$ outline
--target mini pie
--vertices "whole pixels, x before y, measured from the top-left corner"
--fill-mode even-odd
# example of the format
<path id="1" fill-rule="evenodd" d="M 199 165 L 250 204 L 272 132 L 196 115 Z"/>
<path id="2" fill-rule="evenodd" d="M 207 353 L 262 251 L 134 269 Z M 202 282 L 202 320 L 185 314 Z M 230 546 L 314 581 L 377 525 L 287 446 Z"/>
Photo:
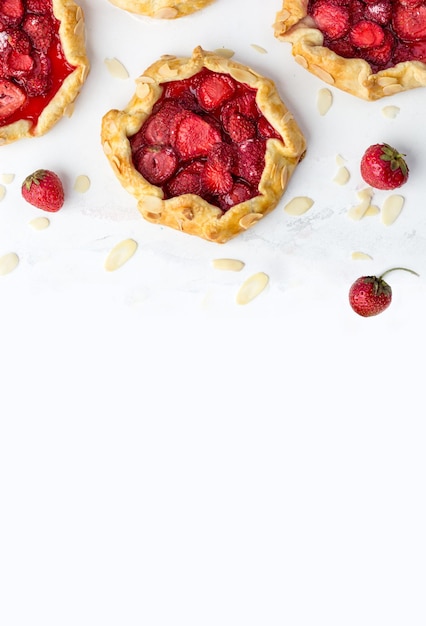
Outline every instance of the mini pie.
<path id="1" fill-rule="evenodd" d="M 374 100 L 414 88 L 426 86 L 426 0 L 283 0 L 282 8 L 277 14 L 273 32 L 279 40 L 291 43 L 293 57 L 305 68 L 327 83 L 366 100 Z"/>
<path id="2" fill-rule="evenodd" d="M 297 165 L 305 153 L 305 139 L 294 118 L 280 98 L 273 82 L 241 64 L 197 47 L 189 59 L 167 55 L 154 63 L 136 81 L 136 92 L 124 110 L 111 110 L 103 116 L 101 134 L 104 151 L 118 179 L 124 188 L 136 198 L 139 211 L 150 222 L 165 225 L 221 244 L 253 225 L 277 205 Z"/>
<path id="3" fill-rule="evenodd" d="M 173 19 L 183 17 L 199 10 L 212 3 L 215 0 L 110 0 L 110 2 L 118 7 L 133 13 L 147 16 L 158 19 Z"/>
<path id="4" fill-rule="evenodd" d="M 72 104 L 80 91 L 89 71 L 89 63 L 85 49 L 84 16 L 81 8 L 71 0 L 0 0 L 0 146 L 19 139 L 43 135 L 63 116 L 72 112 Z"/>

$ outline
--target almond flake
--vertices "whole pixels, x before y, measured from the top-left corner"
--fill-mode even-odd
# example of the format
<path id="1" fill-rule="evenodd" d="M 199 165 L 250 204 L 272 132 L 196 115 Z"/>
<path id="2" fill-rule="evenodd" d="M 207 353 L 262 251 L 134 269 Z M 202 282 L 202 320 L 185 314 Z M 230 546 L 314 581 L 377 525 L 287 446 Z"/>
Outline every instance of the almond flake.
<path id="1" fill-rule="evenodd" d="M 134 255 L 136 251 L 138 246 L 137 242 L 132 239 L 127 239 L 122 241 L 115 245 L 109 253 L 105 261 L 104 266 L 107 271 L 114 271 L 120 268 Z"/>
<path id="2" fill-rule="evenodd" d="M 4 255 L 0 258 L 0 275 L 5 275 L 11 272 L 18 266 L 19 262 L 19 258 L 17 254 L 12 252 Z"/>
<path id="3" fill-rule="evenodd" d="M 361 200 L 367 200 L 367 199 L 371 201 L 373 194 L 373 188 L 371 187 L 366 187 L 357 192 L 357 197 Z"/>
<path id="4" fill-rule="evenodd" d="M 341 166 L 333 180 L 336 183 L 343 186 L 343 185 L 347 184 L 350 178 L 350 174 L 348 169 L 344 166 Z"/>
<path id="5" fill-rule="evenodd" d="M 400 214 L 402 210 L 405 200 L 403 196 L 395 194 L 387 197 L 384 202 L 382 206 L 382 210 L 381 215 L 383 224 L 388 225 L 393 224 Z"/>
<path id="6" fill-rule="evenodd" d="M 369 254 L 362 252 L 358 251 L 354 251 L 351 256 L 353 260 L 372 260 L 372 258 Z"/>
<path id="7" fill-rule="evenodd" d="M 114 58 L 105 58 L 105 64 L 108 70 L 113 77 L 124 80 L 129 78 L 129 74 L 127 70 L 124 66 L 118 59 Z"/>
<path id="8" fill-rule="evenodd" d="M 404 89 L 402 85 L 398 84 L 392 84 L 394 85 L 389 85 L 384 87 L 383 90 L 383 94 L 386 96 L 395 94 L 400 92 Z"/>
<path id="9" fill-rule="evenodd" d="M 228 59 L 232 58 L 235 54 L 235 52 L 233 50 L 225 48 L 219 48 L 214 50 L 214 53 L 227 59 Z"/>
<path id="10" fill-rule="evenodd" d="M 312 72 L 313 72 L 322 80 L 327 83 L 332 85 L 335 81 L 332 75 L 319 66 L 315 65 L 317 64 L 312 64 L 310 68 Z"/>
<path id="11" fill-rule="evenodd" d="M 138 82 L 136 86 L 136 93 L 138 97 L 138 98 L 143 99 L 149 94 L 150 88 L 148 83 L 146 82 Z"/>
<path id="12" fill-rule="evenodd" d="M 387 106 L 383 107 L 381 111 L 384 117 L 391 119 L 395 119 L 398 115 L 401 109 L 397 106 L 388 105 L 390 106 Z"/>
<path id="13" fill-rule="evenodd" d="M 234 79 L 238 82 L 243 83 L 250 85 L 253 84 L 256 79 L 255 74 L 247 70 L 238 68 L 230 68 L 229 72 Z"/>
<path id="14" fill-rule="evenodd" d="M 40 231 L 45 229 L 49 227 L 50 223 L 50 220 L 46 217 L 36 217 L 29 222 L 29 225 L 35 230 Z"/>
<path id="15" fill-rule="evenodd" d="M 237 294 L 236 299 L 237 304 L 244 305 L 249 303 L 263 291 L 266 287 L 269 281 L 268 275 L 262 272 L 259 272 L 246 279 L 240 288 Z"/>
<path id="16" fill-rule="evenodd" d="M 2 185 L 0 183 L 0 200 L 1 202 L 4 198 L 6 194 L 6 188 Z"/>
<path id="17" fill-rule="evenodd" d="M 397 83 L 397 78 L 388 76 L 386 76 L 378 78 L 377 83 L 378 85 L 382 86 L 386 86 L 391 85 Z"/>
<path id="18" fill-rule="evenodd" d="M 295 57 L 294 58 L 297 63 L 306 69 L 308 68 L 308 64 L 305 58 L 301 55 L 295 55 Z"/>
<path id="19" fill-rule="evenodd" d="M 371 201 L 370 198 L 366 198 L 359 204 L 351 207 L 348 212 L 349 217 L 354 220 L 358 220 L 362 219 L 365 215 L 370 206 Z"/>
<path id="20" fill-rule="evenodd" d="M 1 183 L 6 184 L 4 185 L 10 184 L 14 181 L 15 175 L 16 174 L 7 173 L 5 173 L 1 175 L 0 178 Z"/>
<path id="21" fill-rule="evenodd" d="M 85 175 L 80 175 L 76 177 L 74 185 L 74 190 L 80 193 L 84 193 L 87 192 L 90 187 L 91 182 L 90 181 L 89 177 Z"/>
<path id="22" fill-rule="evenodd" d="M 369 217 L 378 215 L 380 212 L 380 210 L 378 206 L 370 204 L 370 205 L 364 214 L 364 217 Z"/>
<path id="23" fill-rule="evenodd" d="M 162 9 L 159 9 L 153 16 L 153 18 L 160 19 L 172 19 L 176 18 L 178 14 L 178 10 L 174 7 L 166 7 Z"/>
<path id="24" fill-rule="evenodd" d="M 321 116 L 324 116 L 328 112 L 332 105 L 333 101 L 333 94 L 328 88 L 323 88 L 318 91 L 317 98 L 317 109 Z"/>
<path id="25" fill-rule="evenodd" d="M 212 262 L 213 268 L 226 271 L 241 271 L 245 265 L 244 262 L 234 259 L 224 258 L 219 259 L 214 259 Z"/>
<path id="26" fill-rule="evenodd" d="M 263 214 L 259 213 L 249 213 L 240 218 L 239 223 L 239 224 L 242 228 L 246 229 L 250 228 L 253 224 L 257 223 L 263 216 Z"/>
<path id="27" fill-rule="evenodd" d="M 148 212 L 152 214 L 161 215 L 163 208 L 163 203 L 162 199 L 156 196 L 144 196 L 143 200 L 139 202 L 140 209 Z"/>
<path id="28" fill-rule="evenodd" d="M 294 216 L 298 216 L 303 214 L 309 210 L 313 206 L 314 202 L 311 198 L 303 196 L 299 196 L 292 199 L 284 208 L 287 213 Z"/>
<path id="29" fill-rule="evenodd" d="M 262 54 L 266 54 L 267 52 L 267 50 L 261 46 L 256 44 L 251 44 L 251 47 L 258 52 Z"/>
<path id="30" fill-rule="evenodd" d="M 342 155 L 338 154 L 337 154 L 335 159 L 336 163 L 339 167 L 344 165 L 346 162 L 346 161 Z"/>

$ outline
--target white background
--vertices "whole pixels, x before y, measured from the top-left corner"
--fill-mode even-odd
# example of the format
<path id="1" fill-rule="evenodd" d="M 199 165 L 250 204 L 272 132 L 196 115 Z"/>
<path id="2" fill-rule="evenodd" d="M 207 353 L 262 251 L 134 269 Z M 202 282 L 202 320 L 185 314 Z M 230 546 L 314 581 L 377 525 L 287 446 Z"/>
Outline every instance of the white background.
<path id="1" fill-rule="evenodd" d="M 80 0 L 86 16 L 88 53 L 93 67 L 71 118 L 62 120 L 46 136 L 0 148 L 0 172 L 16 174 L 0 206 L 0 255 L 15 251 L 21 259 L 16 271 L 0 279 L 0 623 L 5 626 L 171 626 L 249 625 L 288 626 L 425 626 L 425 459 L 424 356 L 426 214 L 424 204 L 426 152 L 423 89 L 370 103 L 333 89 L 334 104 L 326 116 L 319 116 L 315 98 L 324 84 L 294 63 L 289 46 L 274 39 L 272 25 L 280 5 L 276 0 L 221 0 L 189 17 L 167 23 L 132 16 L 101 0 Z M 254 228 L 222 246 L 149 224 L 139 216 L 134 201 L 115 180 L 100 145 L 100 119 L 107 110 L 124 106 L 134 92 L 134 79 L 162 54 L 189 55 L 197 44 L 206 49 L 232 48 L 236 59 L 273 78 L 308 139 L 308 151 L 278 208 Z M 407 200 L 402 214 L 393 226 L 383 226 L 378 215 L 354 223 L 346 214 L 363 185 L 358 168 L 364 148 L 378 141 L 388 141 L 407 154 L 411 178 L 401 191 Z M 32 231 L 28 221 L 42 214 L 20 198 L 20 181 L 39 166 L 56 170 L 64 180 L 68 201 L 45 232 Z M 391 307 L 377 318 L 361 319 L 348 307 L 347 294 L 353 279 L 402 265 L 419 272 L 420 278 L 401 272 L 388 276 L 395 295 Z M 104 260 L 114 244 L 130 236 L 140 244 L 129 264 L 112 274 L 104 271 Z M 243 280 L 259 270 L 270 276 L 268 289 L 247 306 L 236 306 L 235 295 Z M 297 219 L 284 213 L 285 202 L 297 195 L 311 196 L 315 206 Z M 239 258 L 247 264 L 241 273 L 225 273 L 211 268 L 213 257 Z M 344 188 L 334 183 L 337 153 L 345 158 L 352 177 Z M 131 76 L 123 81 L 109 75 L 105 58 L 119 58 Z M 77 175 L 89 175 L 92 188 L 83 196 L 72 189 Z M 401 108 L 397 119 L 384 118 L 382 108 L 390 103 Z M 357 250 L 370 254 L 373 261 L 353 261 L 350 254 Z M 375 202 L 380 205 L 387 194 L 376 192 Z M 260 54 L 251 44 L 263 46 L 268 53 Z"/>

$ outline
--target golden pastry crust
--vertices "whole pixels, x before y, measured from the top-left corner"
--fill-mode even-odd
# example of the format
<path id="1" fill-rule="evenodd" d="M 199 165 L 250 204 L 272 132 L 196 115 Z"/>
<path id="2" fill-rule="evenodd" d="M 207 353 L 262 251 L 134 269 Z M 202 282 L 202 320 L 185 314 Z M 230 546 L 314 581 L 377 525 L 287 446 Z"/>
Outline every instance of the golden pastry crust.
<path id="1" fill-rule="evenodd" d="M 294 118 L 280 98 L 273 82 L 243 65 L 197 47 L 190 58 L 166 56 L 154 63 L 136 81 L 136 92 L 124 110 L 109 110 L 102 119 L 101 137 L 104 151 L 118 179 L 124 188 L 136 198 L 139 211 L 145 219 L 153 223 L 165 225 L 217 243 L 224 243 L 241 232 L 246 230 L 275 208 L 286 188 L 290 178 L 306 150 L 305 139 Z M 268 139 L 265 157 L 265 167 L 258 187 L 260 195 L 235 205 L 224 213 L 197 195 L 187 194 L 165 199 L 162 189 L 149 183 L 133 166 L 130 145 L 128 138 L 136 133 L 151 113 L 153 106 L 162 94 L 161 83 L 191 77 L 204 67 L 216 72 L 230 74 L 235 80 L 257 89 L 256 101 L 264 116 L 282 137 L 283 141 L 276 139 Z"/>
<path id="2" fill-rule="evenodd" d="M 426 86 L 426 64 L 419 61 L 404 61 L 390 68 L 374 73 L 369 64 L 365 60 L 356 58 L 343 58 L 328 48 L 323 46 L 324 37 L 320 30 L 316 28 L 314 20 L 307 14 L 308 0 L 283 0 L 282 9 L 277 13 L 274 28 L 275 37 L 282 41 L 291 43 L 293 56 L 299 64 L 325 82 L 360 98 L 371 101 L 411 89 Z"/>
<path id="3" fill-rule="evenodd" d="M 120 8 L 132 13 L 148 16 L 157 19 L 176 19 L 188 15 L 197 11 L 212 3 L 215 0 L 110 0 L 111 3 Z"/>
<path id="4" fill-rule="evenodd" d="M 53 14 L 60 22 L 59 31 L 63 52 L 68 63 L 75 68 L 65 79 L 60 88 L 44 109 L 38 119 L 36 125 L 31 124 L 28 120 L 22 120 L 0 127 L 0 145 L 7 144 L 19 139 L 44 135 L 65 115 L 72 113 L 72 105 L 86 79 L 90 69 L 90 64 L 86 54 L 85 41 L 85 27 L 83 10 L 72 0 L 52 0 Z"/>

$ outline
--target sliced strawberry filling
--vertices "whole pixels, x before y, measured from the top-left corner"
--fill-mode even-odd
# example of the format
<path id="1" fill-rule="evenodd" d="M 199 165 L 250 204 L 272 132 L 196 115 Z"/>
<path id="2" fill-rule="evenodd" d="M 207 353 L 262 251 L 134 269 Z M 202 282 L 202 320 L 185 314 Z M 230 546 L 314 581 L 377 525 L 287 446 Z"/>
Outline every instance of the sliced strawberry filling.
<path id="1" fill-rule="evenodd" d="M 309 0 L 308 13 L 314 20 L 317 27 L 324 34 L 324 45 L 345 58 L 361 58 L 368 62 L 375 72 L 393 66 L 402 61 L 419 61 L 426 62 L 425 46 L 426 40 L 426 0 Z"/>
<path id="2" fill-rule="evenodd" d="M 163 94 L 138 132 L 129 138 L 134 166 L 149 183 L 161 186 L 166 198 L 187 194 L 196 194 L 225 211 L 237 204 L 259 195 L 259 184 L 265 165 L 266 141 L 271 138 L 283 140 L 270 122 L 263 115 L 257 105 L 255 90 L 225 74 L 215 73 L 205 68 L 192 77 L 184 80 L 164 83 Z"/>
<path id="3" fill-rule="evenodd" d="M 53 15 L 52 0 L 0 0 L 0 78 L 6 80 L 0 82 L 0 100 L 8 99 L 9 105 L 0 107 L 0 127 L 21 120 L 27 120 L 34 126 L 41 113 L 60 88 L 64 80 L 75 69 L 65 59 L 59 36 L 59 22 Z M 11 93 L 15 93 L 15 102 L 11 104 Z M 10 84 L 14 85 L 16 89 L 12 90 Z M 23 92 L 24 98 L 20 97 Z"/>

